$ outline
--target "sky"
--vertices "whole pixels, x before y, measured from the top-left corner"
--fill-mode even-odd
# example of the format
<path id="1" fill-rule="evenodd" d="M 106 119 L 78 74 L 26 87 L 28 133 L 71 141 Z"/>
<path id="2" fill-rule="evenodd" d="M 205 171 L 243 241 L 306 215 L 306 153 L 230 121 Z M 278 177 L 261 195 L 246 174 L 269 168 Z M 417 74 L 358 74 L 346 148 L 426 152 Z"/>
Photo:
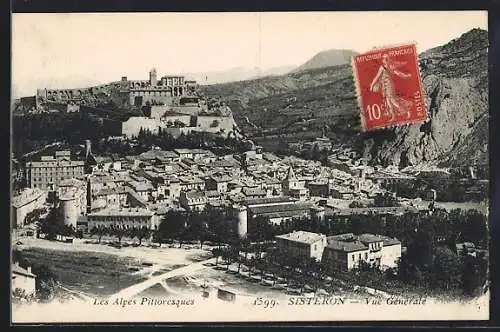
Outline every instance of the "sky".
<path id="1" fill-rule="evenodd" d="M 150 68 L 156 68 L 159 75 L 199 72 L 220 71 L 238 67 L 266 70 L 273 67 L 290 66 L 299 66 L 321 51 L 331 49 L 349 49 L 359 52 L 364 52 L 374 47 L 407 42 L 417 42 L 417 49 L 421 51 L 444 44 L 473 28 L 487 29 L 487 11 L 436 12 L 304 12 L 246 13 L 102 13 L 12 14 L 12 73 L 13 97 L 33 95 L 37 88 L 64 88 L 79 87 L 119 80 L 123 76 L 133 79 L 147 79 Z"/>

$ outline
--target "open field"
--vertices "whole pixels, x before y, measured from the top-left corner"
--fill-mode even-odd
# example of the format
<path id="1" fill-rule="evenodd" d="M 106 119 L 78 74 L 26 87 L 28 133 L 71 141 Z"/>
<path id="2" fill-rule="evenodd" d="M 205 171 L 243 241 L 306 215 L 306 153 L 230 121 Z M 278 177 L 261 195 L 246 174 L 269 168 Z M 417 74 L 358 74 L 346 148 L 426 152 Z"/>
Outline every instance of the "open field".
<path id="1" fill-rule="evenodd" d="M 43 265 L 48 267 L 60 283 L 72 290 L 76 290 L 90 295 L 105 296 L 113 294 L 123 289 L 152 277 L 212 256 L 207 250 L 176 248 L 159 248 L 155 249 L 146 247 L 128 247 L 119 249 L 103 244 L 85 244 L 81 240 L 71 244 L 28 237 L 19 238 L 21 245 L 15 245 L 14 249 L 21 251 L 23 257 L 31 264 Z"/>
<path id="2" fill-rule="evenodd" d="M 63 251 L 78 252 L 76 251 L 97 252 L 124 257 L 136 258 L 142 262 L 148 262 L 153 264 L 170 266 L 179 264 L 186 265 L 193 262 L 200 261 L 211 256 L 210 251 L 211 247 L 205 246 L 202 251 L 197 247 L 182 246 L 184 248 L 157 248 L 142 246 L 138 247 L 128 246 L 129 247 L 116 248 L 103 243 L 99 244 L 95 243 L 85 243 L 86 239 L 74 239 L 74 243 L 66 243 L 41 239 L 37 239 L 33 237 L 20 237 L 18 240 L 22 242 L 18 249 L 36 248 Z"/>
<path id="3" fill-rule="evenodd" d="M 137 273 L 142 267 L 141 262 L 136 259 L 128 257 L 123 257 L 95 252 L 76 251 L 74 252 L 35 248 L 22 249 L 22 254 L 25 259 L 32 264 L 39 264 L 47 266 L 57 279 L 61 283 L 71 289 L 74 289 L 88 294 L 103 295 L 112 294 L 120 289 L 141 281 L 145 279 L 142 275 Z"/>

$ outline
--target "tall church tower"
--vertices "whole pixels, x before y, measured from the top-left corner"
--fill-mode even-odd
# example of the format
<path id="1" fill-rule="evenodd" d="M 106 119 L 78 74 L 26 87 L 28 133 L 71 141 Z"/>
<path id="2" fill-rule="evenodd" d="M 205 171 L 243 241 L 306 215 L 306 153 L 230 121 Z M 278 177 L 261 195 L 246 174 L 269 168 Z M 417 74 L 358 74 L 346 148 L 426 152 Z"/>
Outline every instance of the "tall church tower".
<path id="1" fill-rule="evenodd" d="M 288 195 L 290 189 L 296 189 L 300 188 L 300 184 L 293 170 L 292 166 L 290 166 L 287 175 L 283 181 L 282 183 L 283 191 L 285 195 Z"/>
<path id="2" fill-rule="evenodd" d="M 150 83 L 151 86 L 156 86 L 157 84 L 157 73 L 155 68 L 154 68 L 150 71 L 149 75 Z"/>

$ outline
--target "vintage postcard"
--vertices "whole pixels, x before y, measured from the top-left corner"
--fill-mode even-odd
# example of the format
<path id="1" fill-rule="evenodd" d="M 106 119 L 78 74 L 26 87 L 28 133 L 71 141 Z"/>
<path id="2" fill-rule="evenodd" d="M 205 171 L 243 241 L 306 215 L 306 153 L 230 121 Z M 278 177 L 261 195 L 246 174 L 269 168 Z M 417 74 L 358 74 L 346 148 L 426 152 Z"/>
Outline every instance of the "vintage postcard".
<path id="1" fill-rule="evenodd" d="M 220 322 L 489 320 L 489 285 L 488 28 L 486 11 L 392 12 L 134 13 L 12 14 L 11 259 L 11 323 L 184 322 Z"/>

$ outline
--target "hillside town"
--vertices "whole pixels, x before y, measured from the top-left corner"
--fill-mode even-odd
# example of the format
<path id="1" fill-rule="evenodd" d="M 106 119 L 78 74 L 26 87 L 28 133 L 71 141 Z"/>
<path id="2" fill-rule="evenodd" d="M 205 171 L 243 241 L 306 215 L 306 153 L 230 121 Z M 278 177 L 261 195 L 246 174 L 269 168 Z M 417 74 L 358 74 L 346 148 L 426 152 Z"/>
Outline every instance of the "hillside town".
<path id="1" fill-rule="evenodd" d="M 392 279 L 423 280 L 422 273 L 431 275 L 425 255 L 432 261 L 437 257 L 451 255 L 460 264 L 481 264 L 487 255 L 486 227 L 475 222 L 486 217 L 485 206 L 488 181 L 480 168 L 473 166 L 460 169 L 378 166 L 346 147 L 336 147 L 324 136 L 302 144 L 300 148 L 321 154 L 321 158 L 303 158 L 292 155 L 278 155 L 248 141 L 244 149 L 227 153 L 208 147 L 163 149 L 155 145 L 148 146 L 147 151 L 137 154 L 120 153 L 102 154 L 94 152 L 90 137 L 71 150 L 57 149 L 28 155 L 24 163 L 13 158 L 12 182 L 18 183 L 12 197 L 12 217 L 13 247 L 22 254 L 24 245 L 57 242 L 69 246 L 101 245 L 99 251 L 106 252 L 105 242 L 117 251 L 128 247 L 163 248 L 169 243 L 206 245 L 205 257 L 215 257 L 210 263 L 218 267 L 220 257 L 229 271 L 237 266 L 236 274 L 282 292 L 302 294 L 308 289 L 321 289 L 328 294 L 348 289 L 380 290 L 378 294 L 390 294 Z M 124 121 L 101 115 L 105 136 L 117 138 L 121 142 L 137 142 L 146 135 L 168 134 L 175 139 L 194 132 L 202 132 L 239 141 L 243 140 L 228 107 L 213 99 L 197 95 L 195 82 L 187 81 L 181 76 L 166 76 L 158 79 L 153 69 L 148 81 L 129 81 L 124 76 L 120 82 L 83 90 L 38 90 L 33 111 L 64 106 L 58 112 L 82 112 L 89 102 L 107 98 L 117 105 L 138 113 Z M 20 289 L 25 296 L 34 294 L 36 275 L 30 266 L 21 267 L 18 262 L 13 262 L 12 275 L 14 289 Z M 453 280 L 458 285 L 468 284 L 468 291 L 475 292 L 483 276 L 474 274 L 465 281 Z M 450 283 L 454 275 L 448 270 L 437 275 L 439 285 Z M 426 225 L 438 219 L 447 220 L 444 227 L 435 226 L 430 233 Z M 302 278 L 310 271 L 322 283 Z M 378 280 L 380 272 L 387 273 L 387 282 Z M 141 258 L 148 260 L 147 250 Z M 361 281 L 360 272 L 368 279 Z"/>

